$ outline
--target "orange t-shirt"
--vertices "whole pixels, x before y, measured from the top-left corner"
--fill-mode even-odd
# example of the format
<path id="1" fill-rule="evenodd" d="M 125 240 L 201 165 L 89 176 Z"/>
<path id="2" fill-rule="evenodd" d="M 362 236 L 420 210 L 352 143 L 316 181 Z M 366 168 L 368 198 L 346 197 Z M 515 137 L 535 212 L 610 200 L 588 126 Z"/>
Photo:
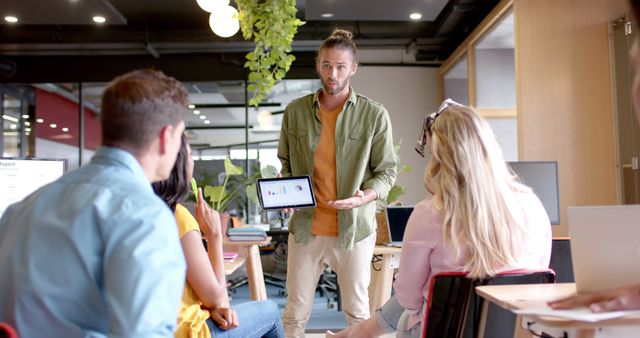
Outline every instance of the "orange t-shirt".
<path id="1" fill-rule="evenodd" d="M 315 210 L 311 232 L 313 235 L 338 237 L 338 223 L 337 210 L 327 205 L 328 201 L 337 200 L 336 166 L 336 155 L 335 132 L 337 119 L 344 106 L 341 105 L 331 111 L 325 110 L 321 105 L 320 110 L 320 117 L 322 125 L 322 129 L 319 141 L 315 152 L 313 182 L 316 198 L 317 206 Z"/>

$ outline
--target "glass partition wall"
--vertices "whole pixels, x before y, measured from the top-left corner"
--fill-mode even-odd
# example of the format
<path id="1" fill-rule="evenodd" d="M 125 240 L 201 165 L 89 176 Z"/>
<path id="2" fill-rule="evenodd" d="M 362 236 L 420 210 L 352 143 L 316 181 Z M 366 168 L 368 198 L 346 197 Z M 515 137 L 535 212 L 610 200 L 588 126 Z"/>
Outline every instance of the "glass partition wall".
<path id="1" fill-rule="evenodd" d="M 244 168 L 244 175 L 228 179 L 227 191 L 237 193 L 239 197 L 225 210 L 249 223 L 265 222 L 265 215 L 261 214 L 258 206 L 246 197 L 245 188 L 265 166 L 272 165 L 279 171 L 281 166 L 277 156 L 277 146 L 284 109 L 291 100 L 316 91 L 320 86 L 319 80 L 284 80 L 276 84 L 270 94 L 259 107 L 246 107 L 245 103 L 251 94 L 245 91 L 246 85 L 245 81 L 183 82 L 189 93 L 189 99 L 193 106 L 188 109 L 185 116 L 186 132 L 196 164 L 195 177 L 201 185 L 222 185 L 225 180 L 224 160 L 228 158 L 235 164 Z M 24 85 L 0 84 L 3 130 L 0 140 L 1 157 L 29 157 L 66 159 L 69 171 L 89 162 L 100 143 L 100 99 L 106 83 L 40 83 Z"/>
<path id="2" fill-rule="evenodd" d="M 510 4 L 502 8 L 496 8 L 496 17 L 483 26 L 482 23 L 443 65 L 440 70 L 443 98 L 451 98 L 461 103 L 471 106 L 490 123 L 507 161 L 518 161 L 517 115 L 516 104 L 514 26 L 513 12 Z"/>
<path id="3" fill-rule="evenodd" d="M 259 107 L 245 106 L 245 101 L 252 94 L 245 91 L 246 82 L 242 81 L 227 81 L 212 83 L 186 83 L 192 105 L 186 115 L 187 134 L 196 164 L 196 178 L 203 182 L 208 181 L 210 185 L 223 185 L 225 180 L 224 167 L 224 159 L 229 158 L 234 164 L 242 167 L 245 172 L 244 178 L 230 177 L 227 184 L 238 192 L 238 196 L 231 208 L 242 210 L 241 215 L 247 223 L 263 223 L 268 221 L 267 215 L 261 213 L 256 203 L 246 197 L 245 187 L 259 177 L 260 169 L 269 165 L 273 166 L 279 171 L 281 166 L 277 156 L 277 147 L 284 110 L 287 104 L 292 100 L 305 95 L 314 93 L 320 86 L 319 80 L 284 80 L 277 83 L 268 96 Z M 240 214 L 236 211 L 231 214 Z"/>

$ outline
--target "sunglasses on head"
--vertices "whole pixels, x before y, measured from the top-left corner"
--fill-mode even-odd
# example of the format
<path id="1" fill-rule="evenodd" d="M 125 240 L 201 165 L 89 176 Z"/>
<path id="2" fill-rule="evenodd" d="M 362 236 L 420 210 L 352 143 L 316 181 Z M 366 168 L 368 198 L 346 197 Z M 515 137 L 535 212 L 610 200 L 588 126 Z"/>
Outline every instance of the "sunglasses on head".
<path id="1" fill-rule="evenodd" d="M 423 120 L 422 127 L 417 140 L 417 144 L 415 149 L 421 157 L 424 157 L 424 148 L 427 142 L 427 136 L 431 136 L 432 132 L 432 128 L 433 124 L 438 116 L 446 109 L 455 106 L 463 106 L 449 98 L 444 100 L 437 111 L 430 114 L 426 116 Z"/>

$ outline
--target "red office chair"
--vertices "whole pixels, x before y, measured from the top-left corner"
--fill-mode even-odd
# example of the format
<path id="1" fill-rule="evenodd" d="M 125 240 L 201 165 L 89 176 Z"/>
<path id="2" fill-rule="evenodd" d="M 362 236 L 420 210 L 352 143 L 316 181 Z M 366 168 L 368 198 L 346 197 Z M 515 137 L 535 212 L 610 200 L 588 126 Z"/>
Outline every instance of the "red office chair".
<path id="1" fill-rule="evenodd" d="M 18 335 L 14 328 L 10 325 L 6 323 L 0 322 L 0 338 L 18 338 Z"/>
<path id="2" fill-rule="evenodd" d="M 481 317 L 481 310 L 485 300 L 475 293 L 475 287 L 485 285 L 530 284 L 549 283 L 555 283 L 555 274 L 553 270 L 511 270 L 491 278 L 481 279 L 468 279 L 463 272 L 448 272 L 436 274 L 430 282 L 428 311 L 423 323 L 423 338 L 483 338 L 478 336 Z M 509 337 L 513 335 L 515 324 L 515 315 L 490 303 L 486 320 L 485 337 Z"/>

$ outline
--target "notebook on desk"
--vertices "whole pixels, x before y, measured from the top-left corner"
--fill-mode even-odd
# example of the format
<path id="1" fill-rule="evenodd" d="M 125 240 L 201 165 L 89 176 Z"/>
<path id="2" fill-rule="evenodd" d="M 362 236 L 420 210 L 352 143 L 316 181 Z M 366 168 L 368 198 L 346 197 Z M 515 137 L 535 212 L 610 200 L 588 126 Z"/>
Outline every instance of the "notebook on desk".
<path id="1" fill-rule="evenodd" d="M 617 205 L 609 206 L 568 207 L 568 217 L 571 253 L 577 292 L 599 291 L 632 285 L 640 284 L 640 205 Z"/>
<path id="2" fill-rule="evenodd" d="M 410 216 L 413 211 L 414 207 L 412 206 L 388 206 L 386 209 L 386 220 L 390 241 L 390 242 L 386 244 L 388 246 L 401 247 L 406 227 Z"/>

